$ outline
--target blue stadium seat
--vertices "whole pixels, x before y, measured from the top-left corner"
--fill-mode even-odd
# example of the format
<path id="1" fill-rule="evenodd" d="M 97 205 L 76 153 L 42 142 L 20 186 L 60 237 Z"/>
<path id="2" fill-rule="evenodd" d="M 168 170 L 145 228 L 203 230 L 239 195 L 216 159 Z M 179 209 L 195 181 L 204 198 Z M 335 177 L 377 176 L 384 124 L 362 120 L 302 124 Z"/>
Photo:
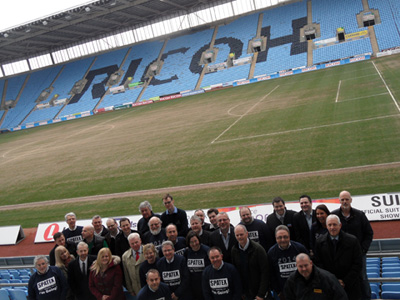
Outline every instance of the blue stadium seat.
<path id="1" fill-rule="evenodd" d="M 10 300 L 8 291 L 5 289 L 0 289 L 0 300 Z"/>
<path id="2" fill-rule="evenodd" d="M 267 44 L 269 47 L 268 51 L 259 52 L 254 72 L 254 76 L 262 75 L 303 66 L 307 65 L 307 47 L 306 43 L 299 43 L 300 28 L 304 26 L 306 22 L 307 12 L 307 5 L 306 1 L 300 1 L 279 7 L 263 12 L 262 31 L 262 35 L 267 36 Z"/>
<path id="3" fill-rule="evenodd" d="M 400 276 L 399 272 L 382 272 L 382 277 L 385 278 L 395 278 Z"/>
<path id="4" fill-rule="evenodd" d="M 367 264 L 367 273 L 378 273 L 379 275 L 380 271 L 380 267 L 372 266 L 368 266 Z"/>
<path id="5" fill-rule="evenodd" d="M 398 272 L 400 277 L 400 266 L 392 267 L 394 266 L 384 266 L 383 268 L 382 266 L 382 271 L 385 272 Z"/>
<path id="6" fill-rule="evenodd" d="M 367 272 L 367 277 L 370 278 L 379 278 L 380 276 L 378 272 Z"/>
<path id="7" fill-rule="evenodd" d="M 382 286 L 382 291 L 395 291 L 400 292 L 400 283 L 383 283 Z"/>
<path id="8" fill-rule="evenodd" d="M 400 261 L 399 257 L 383 257 L 382 259 L 382 263 L 390 262 L 394 263 L 398 262 L 396 263 L 400 263 Z"/>
<path id="9" fill-rule="evenodd" d="M 0 279 L 0 283 L 10 283 L 10 279 Z"/>
<path id="10" fill-rule="evenodd" d="M 399 292 L 393 291 L 384 291 L 381 293 L 382 299 L 400 299 L 400 290 Z"/>
<path id="11" fill-rule="evenodd" d="M 25 300 L 27 299 L 27 295 L 25 291 L 17 289 L 10 289 L 8 290 L 10 297 L 10 299 L 13 300 Z"/>

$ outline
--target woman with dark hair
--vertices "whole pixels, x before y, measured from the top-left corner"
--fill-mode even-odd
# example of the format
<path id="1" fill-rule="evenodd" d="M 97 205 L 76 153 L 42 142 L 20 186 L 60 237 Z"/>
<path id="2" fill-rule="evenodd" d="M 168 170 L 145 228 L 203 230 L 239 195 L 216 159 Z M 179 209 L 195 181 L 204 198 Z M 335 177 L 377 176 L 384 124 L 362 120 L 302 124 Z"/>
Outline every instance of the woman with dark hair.
<path id="1" fill-rule="evenodd" d="M 149 243 L 143 246 L 143 254 L 146 260 L 142 263 L 139 269 L 139 274 L 141 286 L 143 288 L 146 284 L 147 286 L 146 277 L 146 273 L 151 269 L 157 269 L 156 265 L 159 259 L 157 256 L 157 252 L 154 244 L 153 243 Z"/>
<path id="2" fill-rule="evenodd" d="M 316 207 L 316 215 L 317 221 L 312 224 L 311 231 L 311 247 L 314 252 L 315 244 L 317 239 L 328 231 L 326 227 L 326 219 L 330 214 L 330 212 L 326 205 L 322 204 L 321 204 Z"/>
<path id="3" fill-rule="evenodd" d="M 89 285 L 90 292 L 95 296 L 97 300 L 125 300 L 126 298 L 124 294 L 122 286 L 123 278 L 122 271 L 120 265 L 120 258 L 116 256 L 112 256 L 111 252 L 109 248 L 102 248 L 99 252 L 96 260 L 90 268 Z"/>
<path id="4" fill-rule="evenodd" d="M 204 299 L 202 291 L 202 273 L 205 268 L 206 267 L 211 264 L 208 255 L 209 247 L 201 243 L 200 237 L 198 233 L 194 231 L 190 231 L 187 235 L 186 242 L 189 247 L 185 250 L 184 255 L 186 259 L 188 268 L 190 273 L 190 286 L 192 294 L 194 300 L 202 300 Z"/>

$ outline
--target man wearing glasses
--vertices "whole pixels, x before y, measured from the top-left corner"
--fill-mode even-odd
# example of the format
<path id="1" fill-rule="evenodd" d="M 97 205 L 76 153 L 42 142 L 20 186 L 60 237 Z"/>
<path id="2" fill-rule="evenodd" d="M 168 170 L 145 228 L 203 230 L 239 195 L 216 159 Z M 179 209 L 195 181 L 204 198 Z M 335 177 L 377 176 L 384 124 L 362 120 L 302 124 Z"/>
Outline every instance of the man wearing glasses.
<path id="1" fill-rule="evenodd" d="M 290 231 L 288 227 L 284 225 L 280 225 L 275 229 L 276 244 L 269 249 L 268 254 L 269 263 L 271 274 L 271 288 L 274 292 L 275 295 L 279 296 L 280 300 L 285 300 L 283 293 L 283 288 L 287 279 L 292 273 L 296 271 L 296 256 L 300 253 L 307 253 L 308 255 L 308 250 L 301 244 L 297 242 L 290 240 Z"/>
<path id="2" fill-rule="evenodd" d="M 166 194 L 163 198 L 162 200 L 164 205 L 166 209 L 166 211 L 162 213 L 161 217 L 163 228 L 164 228 L 170 224 L 175 224 L 178 230 L 178 236 L 186 237 L 186 235 L 188 231 L 188 222 L 187 215 L 185 211 L 176 207 L 175 207 L 173 198 L 170 194 Z"/>

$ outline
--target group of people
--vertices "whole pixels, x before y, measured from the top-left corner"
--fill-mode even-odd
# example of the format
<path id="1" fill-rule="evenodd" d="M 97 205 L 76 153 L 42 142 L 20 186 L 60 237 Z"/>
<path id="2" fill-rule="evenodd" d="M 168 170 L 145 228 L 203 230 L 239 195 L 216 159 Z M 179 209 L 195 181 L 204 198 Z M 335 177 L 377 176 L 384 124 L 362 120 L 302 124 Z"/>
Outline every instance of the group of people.
<path id="1" fill-rule="evenodd" d="M 199 208 L 189 220 L 185 211 L 176 207 L 172 196 L 167 194 L 162 199 L 166 209 L 161 215 L 154 214 L 148 201 L 141 202 L 138 209 L 142 215 L 135 230 L 131 230 L 131 221 L 127 218 L 121 218 L 119 224 L 113 219 L 108 219 L 104 228 L 100 216 L 93 216 L 92 224 L 82 227 L 76 225 L 75 213 L 68 213 L 65 217 L 68 227 L 54 235 L 55 245 L 49 254 L 50 263 L 44 255 L 35 258 L 36 273 L 31 276 L 28 289 L 29 299 L 125 299 L 123 287 L 138 300 L 166 299 L 194 300 L 211 299 L 219 300 L 302 299 L 370 299 L 370 289 L 366 274 L 366 254 L 373 238 L 373 232 L 368 220 L 363 212 L 352 207 L 352 199 L 349 192 L 344 191 L 339 194 L 340 207 L 331 212 L 322 204 L 313 209 L 310 196 L 304 195 L 299 197 L 300 211 L 296 212 L 286 208 L 284 199 L 277 197 L 272 201 L 273 211 L 267 218 L 267 222 L 255 219 L 249 207 L 241 207 L 239 211 L 241 222 L 234 227 L 230 222 L 229 215 L 214 208 L 207 210 L 207 216 L 211 223 L 205 223 L 205 212 Z"/>

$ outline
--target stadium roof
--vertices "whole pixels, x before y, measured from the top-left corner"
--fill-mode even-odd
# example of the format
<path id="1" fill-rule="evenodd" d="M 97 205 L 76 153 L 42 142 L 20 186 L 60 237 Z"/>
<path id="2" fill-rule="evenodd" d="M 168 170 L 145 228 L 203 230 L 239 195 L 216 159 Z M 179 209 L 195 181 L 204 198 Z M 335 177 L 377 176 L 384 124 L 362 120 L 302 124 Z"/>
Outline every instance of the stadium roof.
<path id="1" fill-rule="evenodd" d="M 205 4 L 210 4 L 230 1 L 204 0 L 101 0 L 69 10 L 4 31 L 0 33 L 0 64 L 38 55 L 61 49 L 68 45 L 79 43 L 110 34 L 128 28 L 134 28 L 144 23 L 148 23 L 160 18 L 178 14 L 186 14 Z"/>

